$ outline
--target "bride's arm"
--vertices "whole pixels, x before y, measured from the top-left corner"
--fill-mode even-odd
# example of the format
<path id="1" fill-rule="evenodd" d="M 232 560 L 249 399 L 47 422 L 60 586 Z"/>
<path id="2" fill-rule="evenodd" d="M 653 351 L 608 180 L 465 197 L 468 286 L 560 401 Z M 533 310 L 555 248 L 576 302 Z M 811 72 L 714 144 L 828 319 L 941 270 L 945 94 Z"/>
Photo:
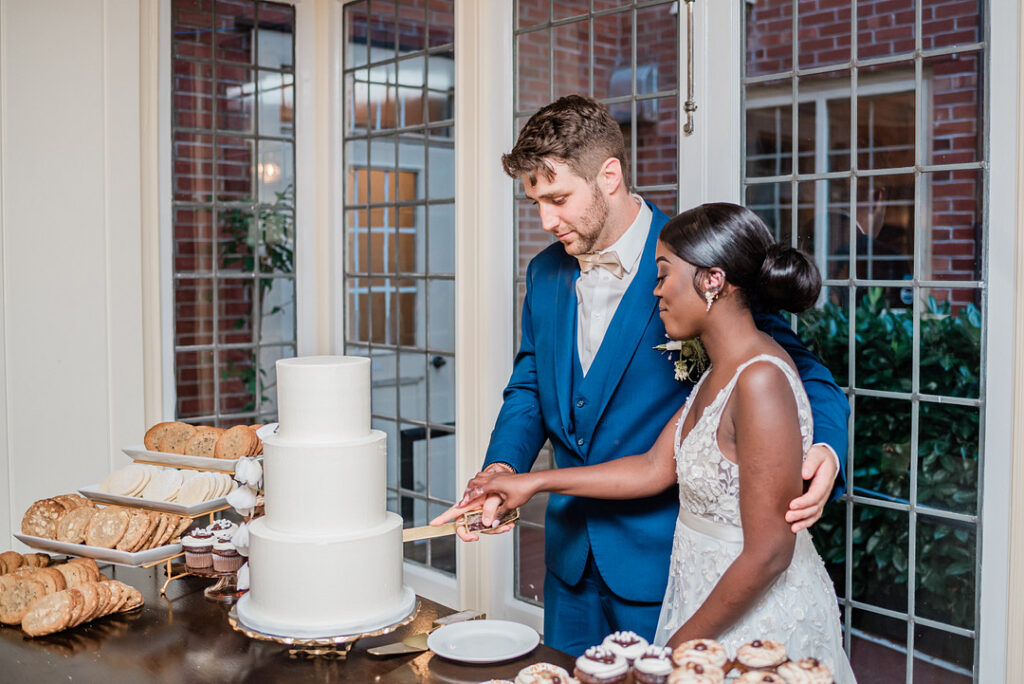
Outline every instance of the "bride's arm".
<path id="1" fill-rule="evenodd" d="M 525 503 L 534 495 L 543 491 L 583 497 L 606 499 L 634 499 L 657 495 L 676 483 L 674 452 L 674 438 L 676 424 L 682 412 L 682 407 L 663 429 L 653 446 L 646 453 L 627 456 L 596 465 L 563 468 L 519 474 L 488 471 L 480 472 L 469 482 L 463 500 L 430 523 L 440 524 L 457 517 L 467 510 L 479 508 L 488 495 L 499 495 L 503 500 L 495 514 L 498 516 Z M 490 512 L 485 507 L 484 524 L 489 524 Z"/>
<path id="2" fill-rule="evenodd" d="M 790 564 L 796 539 L 784 517 L 790 501 L 800 494 L 802 446 L 795 398 L 786 378 L 780 369 L 770 364 L 755 364 L 741 374 L 722 423 L 730 416 L 734 427 L 736 457 L 739 468 L 739 497 L 744 549 L 722 576 L 703 604 L 667 643 L 673 647 L 689 639 L 718 637 L 744 615 L 767 588 Z"/>

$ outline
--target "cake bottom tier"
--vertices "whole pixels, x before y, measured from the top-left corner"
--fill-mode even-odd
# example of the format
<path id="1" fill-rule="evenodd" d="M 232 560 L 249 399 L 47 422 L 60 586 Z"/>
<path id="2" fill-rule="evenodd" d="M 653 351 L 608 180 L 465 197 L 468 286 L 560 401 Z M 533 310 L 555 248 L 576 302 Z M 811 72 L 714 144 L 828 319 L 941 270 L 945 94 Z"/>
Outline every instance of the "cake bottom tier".
<path id="1" fill-rule="evenodd" d="M 250 525 L 250 590 L 237 603 L 237 615 L 244 626 L 265 634 L 284 637 L 316 638 L 367 633 L 398 622 L 408 616 L 415 608 L 415 595 L 403 582 L 402 518 L 389 512 L 384 523 L 362 532 L 339 535 L 307 535 L 285 534 L 269 528 L 261 518 Z"/>

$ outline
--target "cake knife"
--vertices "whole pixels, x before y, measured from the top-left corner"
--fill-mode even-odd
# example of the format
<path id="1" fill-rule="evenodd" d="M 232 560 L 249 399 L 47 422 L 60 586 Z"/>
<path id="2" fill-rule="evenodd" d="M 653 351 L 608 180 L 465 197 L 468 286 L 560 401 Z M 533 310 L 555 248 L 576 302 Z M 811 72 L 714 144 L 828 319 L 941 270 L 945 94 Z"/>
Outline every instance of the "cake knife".
<path id="1" fill-rule="evenodd" d="M 492 533 L 503 526 L 515 522 L 520 516 L 518 508 L 508 512 L 499 519 L 499 524 L 493 528 L 486 527 L 481 523 L 482 509 L 467 512 L 455 520 L 441 525 L 429 525 L 403 529 L 403 542 L 415 541 L 454 534 L 458 526 L 465 526 L 470 532 L 488 534 Z"/>

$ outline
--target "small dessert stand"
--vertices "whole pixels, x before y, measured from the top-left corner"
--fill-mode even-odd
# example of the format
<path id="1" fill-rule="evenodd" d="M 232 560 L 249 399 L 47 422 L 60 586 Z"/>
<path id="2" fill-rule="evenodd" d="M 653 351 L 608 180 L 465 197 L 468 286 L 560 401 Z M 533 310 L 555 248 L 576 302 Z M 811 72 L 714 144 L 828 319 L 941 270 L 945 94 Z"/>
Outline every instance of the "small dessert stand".
<path id="1" fill-rule="evenodd" d="M 321 657 L 337 660 L 346 660 L 349 652 L 356 641 L 360 639 L 386 635 L 412 622 L 420 609 L 420 603 L 417 599 L 414 608 L 408 616 L 397 622 L 380 628 L 371 632 L 311 639 L 275 636 L 253 630 L 240 622 L 233 606 L 228 614 L 228 620 L 231 627 L 252 639 L 272 642 L 289 646 L 289 658 L 314 658 Z"/>

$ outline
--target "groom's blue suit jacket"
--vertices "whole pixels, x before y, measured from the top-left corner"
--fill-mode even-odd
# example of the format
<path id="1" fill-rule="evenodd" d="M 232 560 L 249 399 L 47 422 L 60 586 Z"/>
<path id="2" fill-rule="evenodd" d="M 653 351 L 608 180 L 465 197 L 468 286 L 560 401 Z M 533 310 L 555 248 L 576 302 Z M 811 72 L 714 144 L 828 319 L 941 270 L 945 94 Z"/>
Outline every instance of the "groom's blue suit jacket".
<path id="1" fill-rule="evenodd" d="M 551 442 L 558 467 L 589 465 L 647 451 L 693 387 L 675 380 L 672 365 L 666 354 L 652 348 L 667 341 L 653 292 L 656 278 L 655 249 L 657 238 L 668 217 L 651 204 L 654 217 L 637 272 L 616 310 L 598 352 L 582 382 L 574 382 L 577 304 L 575 281 L 579 274 L 578 262 L 557 242 L 532 259 L 527 272 L 527 291 L 521 318 L 521 342 L 484 463 L 505 462 L 520 472 L 529 471 L 546 439 Z M 678 489 L 674 486 L 659 495 L 641 500 L 610 501 L 550 494 L 545 526 L 547 568 L 568 585 L 575 585 L 582 577 L 590 551 L 608 587 L 622 599 L 660 603 L 665 591 L 674 526 L 678 510 Z M 846 455 L 848 402 L 826 368 L 801 344 L 780 316 L 754 315 L 759 327 L 773 336 L 791 355 L 801 374 L 814 411 L 815 441 L 830 444 L 843 461 Z"/>

